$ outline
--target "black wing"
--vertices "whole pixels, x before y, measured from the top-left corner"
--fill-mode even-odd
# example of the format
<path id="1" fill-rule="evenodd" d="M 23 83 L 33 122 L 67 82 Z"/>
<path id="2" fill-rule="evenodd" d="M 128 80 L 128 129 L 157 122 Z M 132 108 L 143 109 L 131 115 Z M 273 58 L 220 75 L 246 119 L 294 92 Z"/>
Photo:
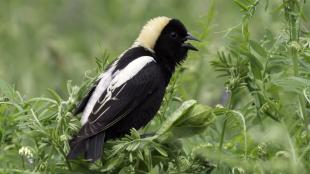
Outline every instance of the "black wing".
<path id="1" fill-rule="evenodd" d="M 82 128 L 76 138 L 76 142 L 90 137 L 104 131 L 125 117 L 145 100 L 147 96 L 157 89 L 159 83 L 161 70 L 155 62 L 153 62 L 148 64 L 133 77 L 125 83 L 120 86 L 112 91 L 106 90 L 102 95 L 95 105 L 92 112 L 89 117 L 88 120 Z"/>

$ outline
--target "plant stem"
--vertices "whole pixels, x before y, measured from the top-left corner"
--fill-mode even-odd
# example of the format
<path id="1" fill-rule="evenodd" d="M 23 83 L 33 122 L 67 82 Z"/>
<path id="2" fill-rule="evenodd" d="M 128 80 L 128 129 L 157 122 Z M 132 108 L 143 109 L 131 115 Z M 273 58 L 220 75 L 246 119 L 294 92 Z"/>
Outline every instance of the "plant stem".
<path id="1" fill-rule="evenodd" d="M 292 59 L 294 76 L 298 76 L 299 74 L 298 61 L 298 47 L 299 43 L 300 23 L 300 19 L 302 7 L 301 6 L 302 2 L 294 1 L 283 0 L 283 1 L 285 8 L 285 14 L 289 23 L 290 41 L 290 50 L 289 52 Z M 309 122 L 309 118 L 306 114 L 306 110 L 305 101 L 302 95 L 299 95 L 298 98 L 299 116 L 306 121 L 304 121 L 306 130 Z"/>
<path id="2" fill-rule="evenodd" d="M 220 157 L 219 156 L 218 166 L 221 162 L 221 156 L 223 147 L 225 134 L 227 122 L 227 119 L 225 118 L 221 132 L 221 135 L 219 147 Z M 226 108 L 228 109 L 232 109 L 232 96 L 233 94 L 231 90 L 226 91 L 229 93 L 229 98 Z"/>
<path id="3" fill-rule="evenodd" d="M 194 93 L 193 98 L 197 100 L 199 100 L 199 95 L 201 91 L 201 89 L 203 85 L 203 79 L 201 73 L 203 70 L 204 67 L 205 69 L 205 64 L 204 57 L 202 57 L 199 62 L 199 64 L 197 70 L 197 85 L 195 91 L 194 89 Z"/>
<path id="4" fill-rule="evenodd" d="M 225 119 L 223 125 L 221 133 L 221 137 L 219 147 L 219 151 L 222 152 L 223 145 L 224 141 L 225 133 L 227 121 L 227 119 Z"/>
<path id="5" fill-rule="evenodd" d="M 24 156 L 21 156 L 22 162 L 22 166 L 25 171 L 25 163 Z"/>
<path id="6" fill-rule="evenodd" d="M 179 77 L 180 71 L 177 71 L 175 74 L 175 76 L 171 86 L 172 89 L 169 91 L 169 95 L 166 101 L 166 103 L 164 107 L 163 111 L 160 118 L 160 122 L 162 123 L 164 119 L 166 113 L 168 109 L 168 107 L 172 100 L 176 84 L 177 81 Z"/>
<path id="7" fill-rule="evenodd" d="M 67 157 L 65 152 L 63 151 L 61 146 L 59 145 L 54 141 L 55 146 L 62 155 L 65 160 L 67 166 L 70 172 L 71 170 L 72 172 L 72 168 L 70 163 Z"/>

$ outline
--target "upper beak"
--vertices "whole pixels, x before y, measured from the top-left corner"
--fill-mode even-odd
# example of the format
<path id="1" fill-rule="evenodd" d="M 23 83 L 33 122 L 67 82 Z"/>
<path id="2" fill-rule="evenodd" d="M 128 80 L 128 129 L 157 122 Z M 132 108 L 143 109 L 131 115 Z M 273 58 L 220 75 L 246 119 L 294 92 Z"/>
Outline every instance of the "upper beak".
<path id="1" fill-rule="evenodd" d="M 190 33 L 187 33 L 186 39 L 188 40 L 192 40 L 200 42 L 200 40 L 195 37 Z"/>
<path id="2" fill-rule="evenodd" d="M 182 45 L 182 47 L 188 48 L 188 50 L 198 51 L 198 49 L 191 44 L 189 43 L 184 42 Z M 188 40 L 191 40 L 200 42 L 200 40 L 199 40 L 190 33 L 187 33 L 187 35 L 185 38 L 186 40 L 184 41 Z"/>

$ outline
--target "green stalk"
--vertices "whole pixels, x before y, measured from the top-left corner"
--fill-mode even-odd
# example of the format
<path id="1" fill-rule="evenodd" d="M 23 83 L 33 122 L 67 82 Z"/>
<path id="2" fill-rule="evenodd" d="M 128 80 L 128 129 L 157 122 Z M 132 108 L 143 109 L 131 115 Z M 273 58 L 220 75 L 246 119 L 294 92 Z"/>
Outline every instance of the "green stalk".
<path id="1" fill-rule="evenodd" d="M 298 17 L 293 14 L 288 14 L 289 16 L 289 21 L 290 39 L 291 45 L 292 43 L 290 50 L 290 54 L 292 58 L 293 64 L 294 76 L 298 75 L 298 51 L 296 47 L 297 46 L 293 46 L 294 43 L 298 43 L 299 39 L 299 26 Z M 294 8 L 294 4 L 290 3 L 290 9 Z M 293 13 L 293 11 L 290 12 Z"/>
<path id="2" fill-rule="evenodd" d="M 54 145 L 54 146 L 58 151 L 59 152 L 60 152 L 64 159 L 69 170 L 70 171 L 72 171 L 72 168 L 70 162 L 67 157 L 66 153 L 63 151 L 63 147 L 56 142 L 56 141 L 52 139 L 52 141 Z"/>
<path id="3" fill-rule="evenodd" d="M 171 86 L 173 88 L 169 91 L 169 95 L 166 101 L 166 105 L 165 103 L 164 108 L 160 118 L 160 122 L 162 123 L 165 117 L 165 115 L 168 109 L 168 107 L 171 102 L 173 98 L 174 91 L 176 84 L 177 81 L 179 77 L 180 71 L 178 70 L 175 75 L 174 79 Z"/>
<path id="4" fill-rule="evenodd" d="M 199 64 L 197 69 L 197 73 L 196 71 L 198 77 L 197 78 L 197 85 L 195 91 L 194 89 L 194 93 L 193 98 L 199 100 L 199 98 L 202 86 L 203 86 L 203 80 L 202 76 L 200 72 L 204 71 L 203 70 L 204 67 L 205 69 L 205 62 L 203 57 L 201 58 L 200 59 Z"/>
<path id="5" fill-rule="evenodd" d="M 22 162 L 22 166 L 25 171 L 25 160 L 23 154 L 21 157 Z"/>
<path id="6" fill-rule="evenodd" d="M 298 59 L 298 46 L 299 40 L 300 26 L 300 22 L 299 22 L 302 9 L 301 5 L 304 4 L 297 1 L 293 1 L 283 0 L 283 1 L 285 8 L 285 14 L 289 23 L 290 41 L 291 44 L 289 53 L 293 63 L 293 68 L 294 76 L 298 76 L 299 74 Z M 309 121 L 308 115 L 307 117 L 306 113 L 306 108 L 305 101 L 302 95 L 298 95 L 298 104 L 300 116 L 304 121 L 306 129 Z"/>
<path id="7" fill-rule="evenodd" d="M 219 149 L 220 154 L 219 158 L 218 165 L 221 163 L 221 156 L 223 147 L 225 134 L 227 123 L 227 119 L 225 119 L 223 125 L 221 132 L 221 136 L 220 140 Z M 232 109 L 232 102 L 231 104 L 232 99 L 232 95 L 233 95 L 232 91 L 229 90 L 229 98 L 226 108 L 228 109 Z"/>
<path id="8" fill-rule="evenodd" d="M 221 137 L 219 147 L 219 151 L 222 152 L 223 145 L 224 141 L 225 133 L 227 121 L 227 119 L 225 119 L 223 125 L 221 133 Z"/>

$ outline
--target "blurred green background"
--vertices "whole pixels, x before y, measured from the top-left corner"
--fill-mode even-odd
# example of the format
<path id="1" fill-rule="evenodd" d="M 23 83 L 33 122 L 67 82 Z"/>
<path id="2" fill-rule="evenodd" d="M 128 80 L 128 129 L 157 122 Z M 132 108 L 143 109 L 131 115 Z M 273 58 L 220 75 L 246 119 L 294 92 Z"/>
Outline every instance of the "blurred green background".
<path id="1" fill-rule="evenodd" d="M 208 15 L 211 3 L 207 0 L 197 0 L 193 1 L 183 0 L 160 0 L 156 1 L 136 0 L 127 1 L 123 0 L 95 0 L 91 1 L 75 0 L 55 0 L 51 1 L 43 0 L 0 0 L 0 78 L 15 86 L 25 97 L 41 96 L 45 94 L 48 88 L 54 89 L 62 95 L 66 94 L 65 86 L 67 80 L 73 80 L 73 84 L 79 84 L 83 81 L 84 73 L 96 67 L 95 58 L 102 56 L 105 50 L 110 54 L 110 60 L 115 59 L 120 53 L 131 45 L 142 27 L 150 18 L 162 15 L 180 19 L 192 33 L 203 39 L 203 43 L 199 45 L 201 52 L 190 55 L 184 66 L 187 72 L 181 76 L 183 94 L 184 98 L 195 98 L 205 103 L 211 104 L 220 103 L 224 87 L 224 80 L 216 77 L 216 73 L 211 68 L 209 62 L 216 57 L 216 52 L 227 46 L 227 32 L 242 21 L 242 15 L 238 6 L 229 0 L 215 0 L 214 12 L 212 21 L 208 23 Z M 257 37 L 263 34 L 266 27 L 275 32 L 283 25 L 277 18 L 282 18 L 283 14 L 271 14 L 264 11 L 262 7 L 253 20 L 261 22 L 251 24 L 251 37 Z M 266 2 L 262 1 L 259 6 L 264 6 Z M 271 7 L 273 2 L 269 2 Z"/>

